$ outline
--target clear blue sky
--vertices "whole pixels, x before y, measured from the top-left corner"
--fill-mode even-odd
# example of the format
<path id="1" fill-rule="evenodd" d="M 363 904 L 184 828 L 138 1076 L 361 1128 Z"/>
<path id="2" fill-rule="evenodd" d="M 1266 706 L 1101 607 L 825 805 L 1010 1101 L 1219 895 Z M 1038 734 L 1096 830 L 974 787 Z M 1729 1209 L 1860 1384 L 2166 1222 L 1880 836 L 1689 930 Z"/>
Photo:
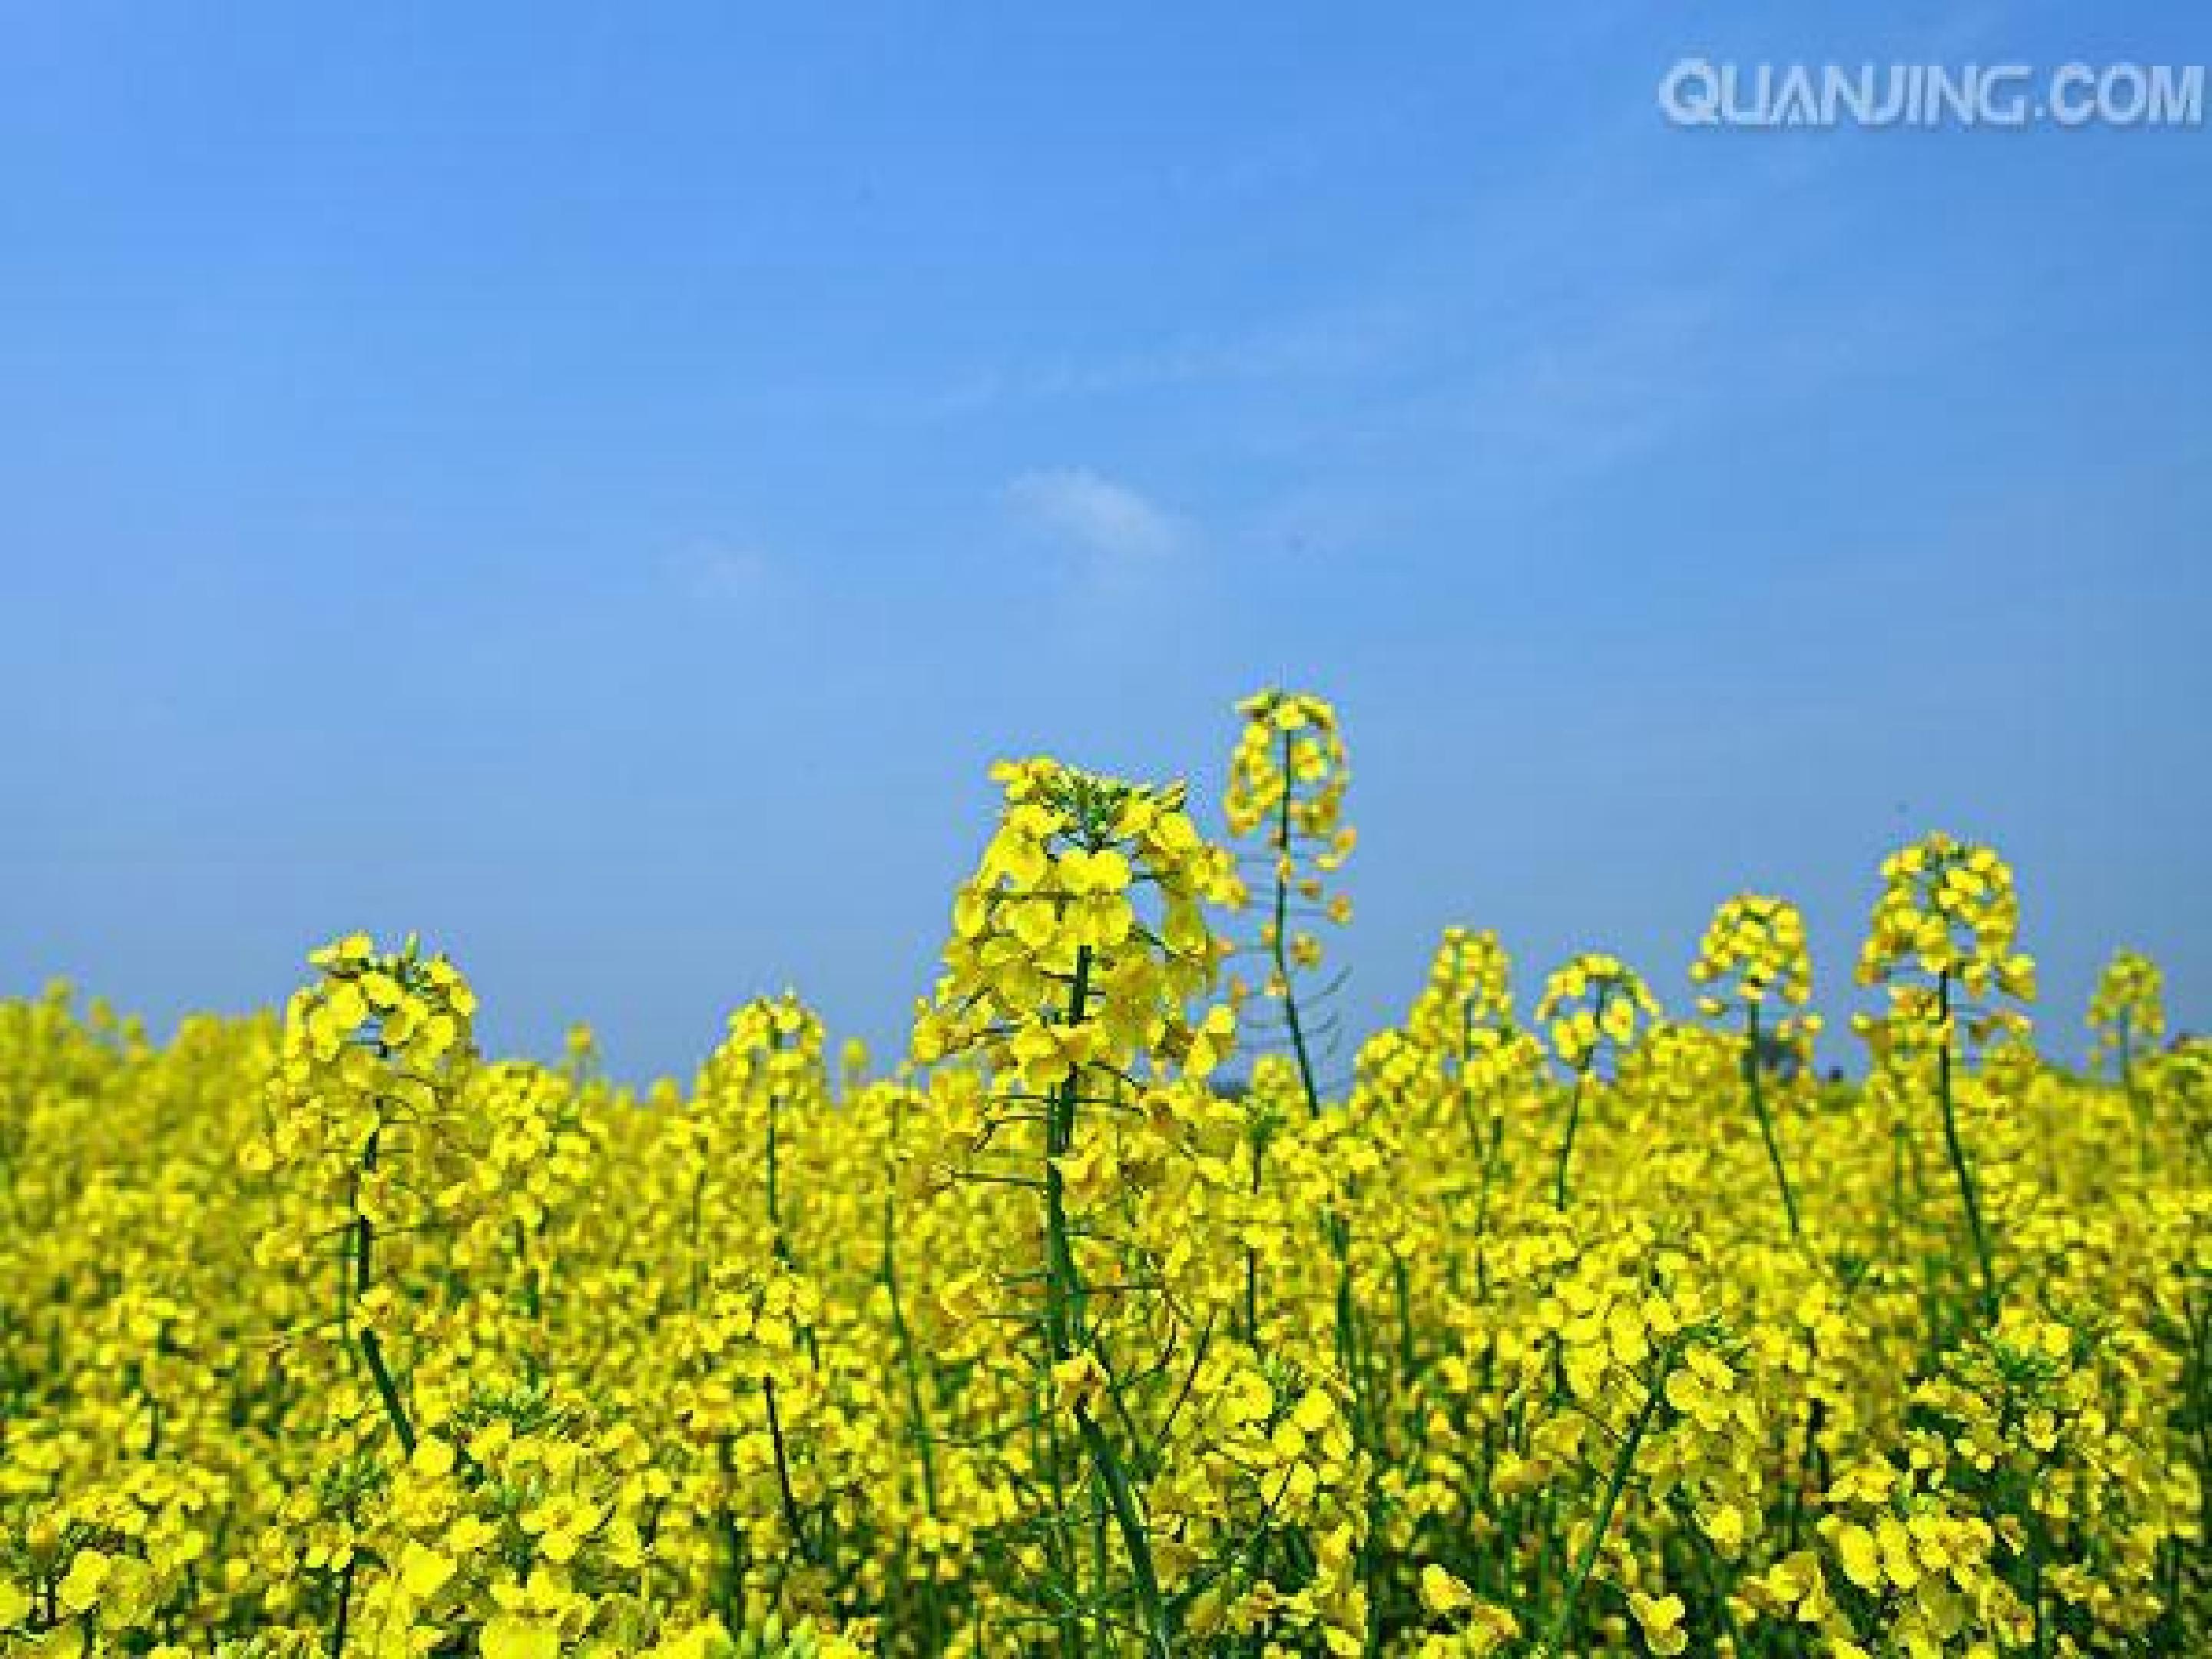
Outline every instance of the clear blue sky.
<path id="1" fill-rule="evenodd" d="M 479 981 L 494 1044 L 543 1050 L 589 1018 L 620 1073 L 688 1072 L 736 1001 L 790 982 L 874 1042 L 899 1041 L 992 810 L 989 760 L 1035 750 L 1217 792 L 1240 692 L 1287 679 L 1340 700 L 1355 756 L 1354 1022 L 1400 1007 L 1445 923 L 1498 927 L 1534 981 L 1573 948 L 1619 950 L 1672 996 L 1711 904 L 1745 885 L 1797 896 L 1838 1000 L 1885 848 L 1931 825 L 1995 841 L 2018 864 L 2054 1042 L 2072 1047 L 2094 967 L 2118 942 L 2160 957 L 2181 1021 L 2212 1020 L 2207 561 L 2212 561 L 2212 132 L 1679 132 L 1658 118 L 1654 88 L 1675 59 L 2206 62 L 2203 5 L 1648 6 L 13 7 L 0 52 L 0 991 L 64 973 L 155 1018 L 281 998 L 311 944 L 349 927 L 423 930 Z"/>

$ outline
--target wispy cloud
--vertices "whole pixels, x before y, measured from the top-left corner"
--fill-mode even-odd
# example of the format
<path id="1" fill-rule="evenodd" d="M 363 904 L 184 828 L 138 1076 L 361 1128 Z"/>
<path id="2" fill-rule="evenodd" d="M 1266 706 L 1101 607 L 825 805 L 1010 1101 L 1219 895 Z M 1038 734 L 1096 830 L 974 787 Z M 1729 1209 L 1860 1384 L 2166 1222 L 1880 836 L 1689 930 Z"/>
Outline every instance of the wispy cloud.
<path id="1" fill-rule="evenodd" d="M 1005 487 L 1006 504 L 1025 522 L 1084 556 L 1096 574 L 1109 574 L 1157 563 L 1175 555 L 1187 545 L 1188 531 L 1176 517 L 1136 490 L 1085 467 L 1039 470 L 1020 475 Z"/>
<path id="2" fill-rule="evenodd" d="M 714 603 L 757 599 L 771 580 L 775 570 L 769 558 L 758 549 L 742 543 L 702 542 L 687 548 L 674 562 L 677 576 L 698 599 Z"/>

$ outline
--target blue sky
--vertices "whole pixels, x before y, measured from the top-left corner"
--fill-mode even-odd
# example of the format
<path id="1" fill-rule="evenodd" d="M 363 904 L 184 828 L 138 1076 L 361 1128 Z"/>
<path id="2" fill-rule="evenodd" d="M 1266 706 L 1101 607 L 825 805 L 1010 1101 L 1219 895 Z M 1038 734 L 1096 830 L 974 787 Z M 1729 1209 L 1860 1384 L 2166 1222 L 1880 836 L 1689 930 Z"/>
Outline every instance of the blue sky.
<path id="1" fill-rule="evenodd" d="M 1623 952 L 1673 999 L 1711 906 L 1744 886 L 1799 898 L 1837 1010 L 1884 850 L 1933 825 L 1993 841 L 2018 864 L 2052 1042 L 2071 1048 L 2094 966 L 2120 942 L 2158 956 L 2181 1022 L 2212 1014 L 2207 568 L 2212 555 L 2212 131 L 1676 131 L 1654 94 L 1675 60 L 2205 63 L 2212 17 L 2199 5 L 1772 6 L 337 8 L 106 5 L 10 9 L 0 135 L 0 686 L 13 716 L 0 791 L 0 992 L 65 974 L 156 1018 L 281 998 L 310 945 L 349 927 L 422 930 L 477 980 L 494 1045 L 544 1050 L 588 1018 L 619 1073 L 689 1072 L 734 1003 L 789 982 L 879 1046 L 898 1042 L 992 811 L 988 762 L 1035 750 L 1218 792 L 1241 692 L 1287 680 L 1339 700 L 1355 758 L 1352 1022 L 1392 1015 L 1448 922 L 1500 927 L 1523 979 L 1586 945 Z"/>

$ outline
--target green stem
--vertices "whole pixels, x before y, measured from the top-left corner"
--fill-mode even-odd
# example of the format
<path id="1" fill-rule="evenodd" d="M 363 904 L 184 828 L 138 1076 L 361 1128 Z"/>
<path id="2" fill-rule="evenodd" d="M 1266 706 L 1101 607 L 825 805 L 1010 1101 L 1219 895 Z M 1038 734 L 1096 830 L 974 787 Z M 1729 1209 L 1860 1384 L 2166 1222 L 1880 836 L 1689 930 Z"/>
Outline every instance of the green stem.
<path id="1" fill-rule="evenodd" d="M 1245 1249 L 1245 1337 L 1256 1346 L 1259 1341 L 1260 1286 L 1259 1255 L 1257 1247 L 1248 1243 Z M 1263 1191 L 1265 1136 L 1263 1126 L 1255 1120 L 1250 1136 L 1250 1196 L 1255 1200 Z"/>
<path id="2" fill-rule="evenodd" d="M 386 1358 L 376 1331 L 365 1326 L 355 1332 L 355 1341 L 404 1453 L 411 1457 L 416 1443 L 416 1434 Z M 355 1299 L 365 1299 L 373 1286 L 374 1226 L 365 1214 L 357 1214 L 353 1226 Z M 373 1174 L 377 1167 L 380 1128 L 371 1132 L 364 1146 L 362 1173 Z"/>
<path id="3" fill-rule="evenodd" d="M 362 1353 L 404 1454 L 411 1457 L 417 1442 L 415 1432 L 384 1356 L 379 1338 L 374 1330 L 363 1329 L 357 1337 Z"/>
<path id="4" fill-rule="evenodd" d="M 1075 1413 L 1079 1428 L 1099 1477 L 1131 1562 L 1147 1652 L 1158 1659 L 1172 1659 L 1173 1649 L 1167 1612 L 1156 1573 L 1149 1536 L 1137 1507 L 1132 1486 L 1110 1440 L 1089 1413 L 1088 1407 L 1079 1401 Z"/>
<path id="5" fill-rule="evenodd" d="M 702 1152 L 701 1167 L 694 1182 L 690 1211 L 689 1245 L 691 1268 L 689 1294 L 690 1309 L 696 1313 L 701 1304 L 705 1275 L 705 1259 L 702 1246 L 704 1212 L 704 1200 L 708 1175 L 705 1158 Z"/>
<path id="6" fill-rule="evenodd" d="M 895 1179 L 888 1181 L 884 1206 L 882 1271 L 894 1335 L 899 1349 L 914 1437 L 922 1474 L 926 1504 L 933 1519 L 938 1515 L 939 1501 L 933 1445 L 921 1387 L 918 1358 L 909 1328 L 904 1316 L 896 1258 Z M 895 1141 L 898 1132 L 895 1122 L 893 1133 Z"/>
<path id="7" fill-rule="evenodd" d="M 341 1573 L 337 1593 L 337 1607 L 330 1646 L 331 1659 L 341 1659 L 347 1641 L 352 1593 L 359 1558 L 357 1554 L 349 1556 Z"/>
<path id="8" fill-rule="evenodd" d="M 1044 1180 L 1047 1228 L 1045 1277 L 1048 1343 L 1054 1365 L 1072 1358 L 1082 1345 L 1080 1285 L 1073 1259 L 1064 1185 L 1058 1161 L 1073 1150 L 1082 1068 L 1073 1066 L 1055 1094 L 1047 1114 Z M 1146 1652 L 1156 1659 L 1170 1659 L 1173 1650 L 1169 1616 L 1159 1587 L 1150 1540 L 1130 1480 L 1111 1440 L 1091 1415 L 1085 1402 L 1077 1401 L 1073 1415 L 1098 1488 L 1114 1518 L 1129 1559 Z M 1079 948 L 1065 1024 L 1078 1026 L 1086 1018 L 1092 960 L 1089 946 Z"/>
<path id="9" fill-rule="evenodd" d="M 717 1457 L 724 1481 L 718 1515 L 726 1549 L 725 1573 L 720 1599 L 725 1622 L 735 1629 L 742 1615 L 743 1584 L 746 1569 L 746 1547 L 731 1498 L 735 1474 L 735 1463 L 731 1436 L 726 1432 L 717 1438 Z"/>
<path id="10" fill-rule="evenodd" d="M 1569 1194 L 1568 1179 L 1569 1164 L 1577 1131 L 1584 1088 L 1588 1074 L 1586 1066 L 1577 1068 L 1570 1098 L 1568 1115 L 1555 1171 L 1554 1194 L 1555 1208 L 1564 1212 L 1568 1206 Z"/>
<path id="11" fill-rule="evenodd" d="M 1748 1029 L 1744 1064 L 1751 1102 L 1778 1186 L 1792 1241 L 1802 1237 L 1799 1212 L 1763 1089 L 1760 1011 L 1755 1003 L 1747 1009 Z"/>
<path id="12" fill-rule="evenodd" d="M 1938 1024 L 1938 1089 L 1947 1151 L 1957 1176 L 1981 1278 L 1985 1313 L 1994 1315 L 1998 1303 L 1998 1292 L 1992 1255 L 1983 1221 L 1975 1182 L 1957 1126 L 1953 1073 L 1951 981 L 1948 969 L 1938 976 L 1937 1001 Z"/>
<path id="13" fill-rule="evenodd" d="M 520 1271 L 526 1314 L 535 1322 L 542 1316 L 542 1296 L 536 1271 L 530 1260 L 528 1231 L 523 1221 L 517 1218 L 512 1228 L 518 1264 Z"/>
<path id="14" fill-rule="evenodd" d="M 1474 1224 L 1478 1299 L 1486 1304 L 1489 1291 L 1486 1243 L 1492 1196 L 1501 1159 L 1504 1138 L 1504 1119 L 1502 1114 L 1494 1114 L 1492 1118 Z"/>
<path id="15" fill-rule="evenodd" d="M 1272 955 L 1276 974 L 1282 986 L 1286 1021 L 1309 1112 L 1317 1115 L 1322 1104 L 1294 988 L 1287 933 L 1289 890 L 1288 872 L 1292 853 L 1292 743 L 1290 732 L 1283 736 L 1283 789 L 1279 808 L 1276 834 Z"/>
<path id="16" fill-rule="evenodd" d="M 1577 1563 L 1565 1597 L 1547 1635 L 1546 1646 L 1552 1653 L 1565 1653 L 1564 1638 L 1572 1626 L 1579 1599 L 1593 1571 L 1622 1493 L 1632 1474 L 1634 1459 L 1656 1413 L 1667 1382 L 1679 1357 L 1678 1348 L 1672 1344 L 1663 1351 L 1659 1370 L 1644 1402 L 1622 1443 L 1604 1494 L 1597 1520 Z"/>
<path id="17" fill-rule="evenodd" d="M 773 1376 L 763 1376 L 763 1387 L 766 1420 L 769 1431 L 782 1517 L 792 1535 L 795 1549 L 802 1559 L 811 1561 L 814 1558 L 789 1475 L 786 1443 L 781 1423 Z"/>
<path id="18" fill-rule="evenodd" d="M 2135 1127 L 2139 1174 L 2148 1175 L 2152 1164 L 2148 1121 L 2137 1088 L 2133 1060 L 2132 1021 L 2124 1013 L 2119 1019 L 2118 1033 L 2118 1064 L 2123 1092 Z"/>
<path id="19" fill-rule="evenodd" d="M 1418 1368 L 1417 1335 L 1413 1315 L 1409 1267 L 1406 1257 L 1393 1252 L 1392 1258 L 1394 1287 L 1401 1331 L 1400 1364 L 1410 1383 Z"/>
<path id="20" fill-rule="evenodd" d="M 771 1093 L 766 1112 L 765 1176 L 767 1214 L 770 1230 L 772 1251 L 778 1264 L 788 1267 L 792 1261 L 781 1224 L 779 1180 L 779 1120 L 780 1097 Z"/>

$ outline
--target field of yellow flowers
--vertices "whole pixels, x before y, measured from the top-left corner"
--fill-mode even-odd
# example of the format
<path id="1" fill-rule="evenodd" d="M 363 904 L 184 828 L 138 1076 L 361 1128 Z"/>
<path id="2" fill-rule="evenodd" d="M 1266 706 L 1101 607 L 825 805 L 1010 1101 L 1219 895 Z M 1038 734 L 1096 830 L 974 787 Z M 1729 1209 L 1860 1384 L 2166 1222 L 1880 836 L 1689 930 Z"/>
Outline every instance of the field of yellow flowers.
<path id="1" fill-rule="evenodd" d="M 1004 806 L 951 909 L 940 978 L 900 1064 L 876 1070 L 791 995 L 743 1006 L 687 1091 L 614 1086 L 580 1034 L 557 1065 L 480 1056 L 463 972 L 422 946 L 348 936 L 322 950 L 282 1018 L 190 1018 L 167 1043 L 62 993 L 0 1006 L 0 1650 L 13 1655 L 952 1656 L 2040 1655 L 2212 1652 L 2205 1538 L 2212 1399 L 2212 1048 L 2166 1041 L 2155 968 L 2123 952 L 2097 991 L 2089 1076 L 2038 1058 L 2012 874 L 1993 851 L 1934 835 L 1884 865 L 1858 975 L 1887 992 L 1859 1085 L 1817 1080 L 1804 924 L 1785 899 L 1744 895 L 1720 906 L 1673 1012 L 1629 964 L 1584 955 L 1522 995 L 1494 935 L 1451 927 L 1404 1019 L 1330 1063 L 1328 937 L 1348 921 L 1337 873 L 1352 851 L 1343 744 L 1326 703 L 1271 691 L 1242 705 L 1220 848 L 1194 829 L 1185 796 L 1031 760 L 1000 768 Z"/>

